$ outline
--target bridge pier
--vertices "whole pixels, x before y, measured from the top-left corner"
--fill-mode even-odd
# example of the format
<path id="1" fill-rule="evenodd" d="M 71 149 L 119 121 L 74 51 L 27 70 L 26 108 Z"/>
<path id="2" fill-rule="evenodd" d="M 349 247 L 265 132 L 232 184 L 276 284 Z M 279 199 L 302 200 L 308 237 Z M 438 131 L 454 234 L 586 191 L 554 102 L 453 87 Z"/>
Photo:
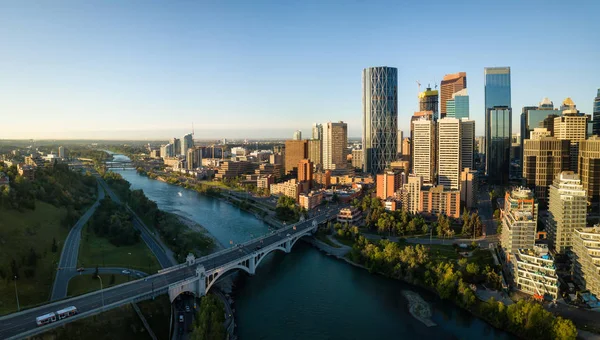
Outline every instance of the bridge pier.
<path id="1" fill-rule="evenodd" d="M 249 273 L 250 275 L 254 275 L 256 270 L 256 260 L 258 256 L 258 254 L 249 259 Z"/>

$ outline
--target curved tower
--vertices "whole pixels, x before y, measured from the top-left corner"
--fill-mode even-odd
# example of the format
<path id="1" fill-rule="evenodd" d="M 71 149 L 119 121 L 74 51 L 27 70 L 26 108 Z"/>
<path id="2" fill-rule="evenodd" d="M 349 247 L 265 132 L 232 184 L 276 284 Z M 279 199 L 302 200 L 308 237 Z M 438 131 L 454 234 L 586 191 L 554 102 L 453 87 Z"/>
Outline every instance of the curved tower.
<path id="1" fill-rule="evenodd" d="M 363 96 L 363 133 L 362 137 L 364 154 L 364 162 L 363 171 L 373 174 L 382 173 L 385 168 L 396 158 L 397 148 L 397 124 L 398 114 L 397 109 L 398 105 L 397 98 L 397 69 L 390 67 L 371 67 L 363 70 L 362 80 Z"/>

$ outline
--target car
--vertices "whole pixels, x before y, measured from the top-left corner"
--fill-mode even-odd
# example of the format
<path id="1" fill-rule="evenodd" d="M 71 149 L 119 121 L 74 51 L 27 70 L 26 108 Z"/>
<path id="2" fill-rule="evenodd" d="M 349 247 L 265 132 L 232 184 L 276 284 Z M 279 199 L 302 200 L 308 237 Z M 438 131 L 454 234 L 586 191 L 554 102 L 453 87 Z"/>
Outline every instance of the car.
<path id="1" fill-rule="evenodd" d="M 123 274 L 127 275 L 131 273 L 129 270 L 123 270 L 122 273 Z"/>
<path id="2" fill-rule="evenodd" d="M 179 322 L 182 323 L 184 322 L 184 318 L 183 314 L 180 314 L 179 317 Z"/>
<path id="3" fill-rule="evenodd" d="M 186 305 L 185 307 L 185 311 L 188 312 L 190 312 L 190 308 L 189 305 Z"/>
<path id="4" fill-rule="evenodd" d="M 77 267 L 77 272 L 82 272 L 86 269 L 83 267 L 79 267 L 78 269 Z"/>

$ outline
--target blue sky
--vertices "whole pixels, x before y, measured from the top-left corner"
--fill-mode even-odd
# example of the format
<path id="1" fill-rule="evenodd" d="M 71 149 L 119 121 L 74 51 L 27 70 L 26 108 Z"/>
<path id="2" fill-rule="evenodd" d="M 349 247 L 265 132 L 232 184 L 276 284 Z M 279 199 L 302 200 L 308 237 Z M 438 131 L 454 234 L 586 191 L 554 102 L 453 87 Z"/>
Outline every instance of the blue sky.
<path id="1" fill-rule="evenodd" d="M 546 95 L 557 105 L 569 95 L 581 111 L 591 113 L 593 100 L 600 85 L 600 48 L 597 23 L 600 1 L 575 1 L 566 6 L 564 1 L 398 1 L 382 2 L 360 1 L 258 1 L 48 1 L 35 3 L 28 1 L 2 2 L 0 9 L 0 138 L 107 138 L 150 139 L 181 135 L 195 125 L 197 138 L 290 137 L 297 128 L 308 136 L 312 122 L 348 121 L 350 136 L 360 137 L 362 115 L 361 92 L 361 72 L 364 67 L 383 65 L 397 67 L 399 75 L 399 127 L 407 132 L 410 116 L 418 109 L 416 79 L 423 84 L 439 82 L 445 73 L 467 72 L 472 118 L 476 120 L 478 134 L 483 134 L 483 68 L 487 66 L 510 66 L 512 71 L 513 132 L 518 130 L 518 116 L 522 106 L 536 104 Z"/>

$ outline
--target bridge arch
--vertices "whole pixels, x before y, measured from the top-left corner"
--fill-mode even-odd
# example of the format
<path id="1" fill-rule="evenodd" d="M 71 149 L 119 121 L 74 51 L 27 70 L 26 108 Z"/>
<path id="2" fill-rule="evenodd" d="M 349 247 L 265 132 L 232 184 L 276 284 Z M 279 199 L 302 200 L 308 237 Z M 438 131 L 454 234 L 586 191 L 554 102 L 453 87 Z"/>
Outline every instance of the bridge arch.
<path id="1" fill-rule="evenodd" d="M 290 246 L 290 249 L 293 248 L 293 247 L 297 241 L 301 239 L 301 238 L 309 235 L 308 233 L 297 237 L 297 238 L 293 240 Z"/>
<path id="2" fill-rule="evenodd" d="M 212 286 L 226 273 L 236 269 L 240 269 L 246 272 L 246 273 L 251 274 L 249 268 L 243 265 L 239 264 L 229 267 L 222 271 L 216 272 L 213 274 L 217 274 L 213 277 L 212 281 L 206 283 L 206 288 L 204 293 L 207 294 Z M 207 274 L 207 282 L 208 280 L 209 274 L 208 276 Z"/>
<path id="3" fill-rule="evenodd" d="M 257 268 L 260 263 L 268 255 L 276 250 L 282 251 L 282 252 L 286 253 L 286 249 L 285 248 L 281 246 L 277 246 L 262 254 L 258 260 L 255 264 L 255 268 Z"/>

